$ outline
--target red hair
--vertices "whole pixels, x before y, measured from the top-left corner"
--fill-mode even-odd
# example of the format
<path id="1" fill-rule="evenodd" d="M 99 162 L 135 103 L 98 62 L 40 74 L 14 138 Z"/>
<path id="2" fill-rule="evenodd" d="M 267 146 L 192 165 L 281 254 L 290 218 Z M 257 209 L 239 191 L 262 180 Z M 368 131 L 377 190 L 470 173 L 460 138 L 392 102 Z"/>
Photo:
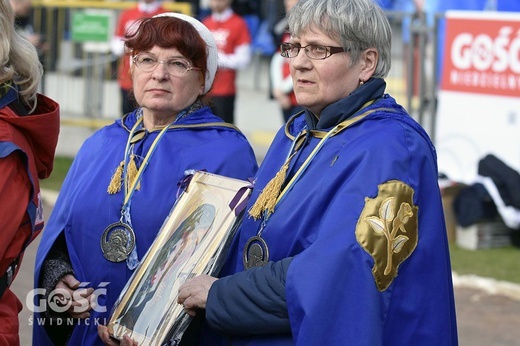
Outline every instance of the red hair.
<path id="1" fill-rule="evenodd" d="M 175 48 L 184 56 L 191 61 L 193 66 L 201 68 L 204 76 L 206 74 L 207 68 L 207 54 L 206 43 L 199 34 L 198 32 L 190 23 L 175 17 L 153 17 L 155 18 L 144 19 L 139 25 L 138 29 L 133 33 L 125 33 L 125 46 L 130 49 L 132 55 L 138 54 L 139 52 L 151 50 L 156 45 L 162 48 Z"/>

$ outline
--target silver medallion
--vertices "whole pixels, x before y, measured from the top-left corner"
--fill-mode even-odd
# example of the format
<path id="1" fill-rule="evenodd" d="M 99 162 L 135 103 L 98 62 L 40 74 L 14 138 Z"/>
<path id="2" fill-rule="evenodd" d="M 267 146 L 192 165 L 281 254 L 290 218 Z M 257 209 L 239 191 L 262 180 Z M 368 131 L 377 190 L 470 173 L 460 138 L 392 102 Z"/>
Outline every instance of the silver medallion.
<path id="1" fill-rule="evenodd" d="M 246 270 L 255 267 L 261 267 L 268 263 L 269 259 L 269 252 L 267 244 L 264 239 L 259 236 L 253 236 L 246 242 L 243 253 L 243 265 Z"/>
<path id="2" fill-rule="evenodd" d="M 104 231 L 100 241 L 101 249 L 105 258 L 112 262 L 121 262 L 126 260 L 135 246 L 135 235 L 133 230 L 127 223 L 117 222 L 116 223 L 110 224 Z"/>

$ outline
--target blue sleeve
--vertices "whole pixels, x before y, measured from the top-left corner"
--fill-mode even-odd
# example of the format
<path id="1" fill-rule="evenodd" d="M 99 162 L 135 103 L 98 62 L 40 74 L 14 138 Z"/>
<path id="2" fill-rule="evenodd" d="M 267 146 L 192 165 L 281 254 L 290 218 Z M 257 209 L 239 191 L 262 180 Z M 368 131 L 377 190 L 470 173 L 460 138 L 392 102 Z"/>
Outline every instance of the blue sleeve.
<path id="1" fill-rule="evenodd" d="M 206 309 L 206 319 L 209 326 L 216 331 L 227 334 L 240 335 L 286 333 L 290 332 L 285 290 L 285 283 L 288 267 L 292 261 L 292 257 L 275 262 L 270 262 L 263 267 L 255 268 L 224 277 L 214 283 L 209 292 Z"/>

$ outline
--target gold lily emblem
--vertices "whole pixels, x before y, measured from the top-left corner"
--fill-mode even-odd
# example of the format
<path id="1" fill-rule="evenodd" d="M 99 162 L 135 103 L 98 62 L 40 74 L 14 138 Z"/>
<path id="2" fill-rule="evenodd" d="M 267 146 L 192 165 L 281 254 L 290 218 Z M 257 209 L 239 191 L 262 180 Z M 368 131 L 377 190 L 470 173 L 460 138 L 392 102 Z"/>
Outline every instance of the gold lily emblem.
<path id="1" fill-rule="evenodd" d="M 356 228 L 356 237 L 359 243 L 374 259 L 374 264 L 372 272 L 379 290 L 382 291 L 386 289 L 397 275 L 397 270 L 399 266 L 414 250 L 417 244 L 418 233 L 417 228 L 417 215 L 418 207 L 413 205 L 413 189 L 403 182 L 393 180 L 380 185 L 378 195 L 375 199 L 366 198 L 365 206 Z"/>
<path id="2" fill-rule="evenodd" d="M 383 275 L 387 275 L 390 273 L 392 265 L 392 257 L 393 253 L 399 253 L 408 239 L 410 238 L 404 235 L 397 235 L 397 231 L 399 230 L 406 234 L 405 225 L 413 214 L 411 207 L 408 203 L 403 202 L 400 206 L 397 217 L 395 218 L 393 204 L 395 197 L 388 197 L 382 204 L 379 211 L 380 217 L 372 216 L 365 219 L 375 232 L 386 237 L 387 241 L 387 264 Z M 390 222 L 393 225 L 390 227 Z"/>

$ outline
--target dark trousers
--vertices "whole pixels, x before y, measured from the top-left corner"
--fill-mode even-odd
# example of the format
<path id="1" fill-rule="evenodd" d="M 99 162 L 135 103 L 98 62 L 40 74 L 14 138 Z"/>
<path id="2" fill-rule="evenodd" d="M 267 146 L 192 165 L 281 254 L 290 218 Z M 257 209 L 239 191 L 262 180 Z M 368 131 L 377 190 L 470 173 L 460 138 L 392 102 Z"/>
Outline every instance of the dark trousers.
<path id="1" fill-rule="evenodd" d="M 124 115 L 133 111 L 137 106 L 135 99 L 129 90 L 124 89 L 120 89 L 121 91 L 121 105 L 122 115 Z"/>
<path id="2" fill-rule="evenodd" d="M 230 96 L 215 96 L 211 97 L 210 102 L 210 106 L 214 114 L 218 116 L 226 122 L 229 123 L 234 124 L 234 113 L 235 95 Z"/>

